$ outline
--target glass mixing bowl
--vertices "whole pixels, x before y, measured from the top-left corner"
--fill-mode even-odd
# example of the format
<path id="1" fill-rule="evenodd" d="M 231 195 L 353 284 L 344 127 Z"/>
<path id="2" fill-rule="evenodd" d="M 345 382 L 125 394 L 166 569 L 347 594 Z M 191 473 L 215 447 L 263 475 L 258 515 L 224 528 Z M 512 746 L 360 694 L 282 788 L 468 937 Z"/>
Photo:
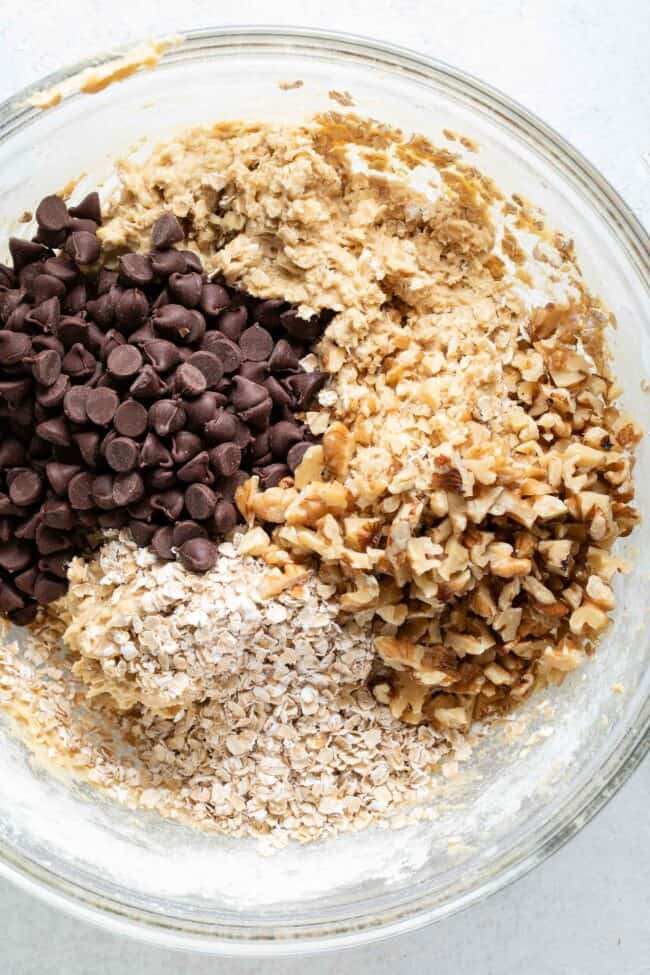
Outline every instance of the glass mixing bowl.
<path id="1" fill-rule="evenodd" d="M 646 520 L 624 548 L 636 561 L 634 572 L 617 583 L 619 601 L 615 622 L 595 657 L 557 688 L 525 704 L 526 734 L 509 736 L 507 723 L 483 738 L 457 780 L 442 779 L 430 804 L 433 819 L 399 830 L 372 829 L 261 857 L 255 843 L 208 834 L 110 803 L 41 762 L 36 762 L 9 726 L 0 731 L 0 865 L 3 873 L 47 900 L 86 919 L 164 945 L 216 952 L 265 955 L 346 945 L 408 930 L 451 914 L 507 884 L 543 860 L 583 826 L 628 777 L 647 749 L 650 677 L 646 665 L 650 520 Z M 611 338 L 626 405 L 646 427 L 650 400 L 640 381 L 650 374 L 650 324 L 647 238 L 638 221 L 597 172 L 563 140 L 509 99 L 451 68 L 410 52 L 350 37 L 309 31 L 259 28 L 197 31 L 164 55 L 155 70 L 141 71 L 93 96 L 74 92 L 46 112 L 28 106 L 34 91 L 75 77 L 88 63 L 54 75 L 0 107 L 0 239 L 5 240 L 16 218 L 42 196 L 84 172 L 80 193 L 109 176 L 114 160 L 139 139 L 164 137 L 179 126 L 225 118 L 294 121 L 334 106 L 327 93 L 332 89 L 351 91 L 357 112 L 439 140 L 444 127 L 465 134 L 480 143 L 477 164 L 507 192 L 518 192 L 546 209 L 550 224 L 572 235 L 584 274 L 617 315 L 619 327 Z M 650 446 L 642 444 L 636 469 L 640 510 L 650 511 Z M 277 82 L 302 79 L 302 87 L 282 91 Z"/>

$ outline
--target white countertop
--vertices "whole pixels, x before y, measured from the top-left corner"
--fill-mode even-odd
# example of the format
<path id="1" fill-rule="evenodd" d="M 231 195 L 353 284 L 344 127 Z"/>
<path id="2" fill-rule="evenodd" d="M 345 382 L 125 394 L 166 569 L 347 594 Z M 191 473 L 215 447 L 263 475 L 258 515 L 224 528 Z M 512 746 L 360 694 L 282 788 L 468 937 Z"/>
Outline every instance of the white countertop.
<path id="1" fill-rule="evenodd" d="M 0 3 L 0 99 L 60 66 L 109 47 L 184 28 L 224 24 L 291 24 L 360 33 L 418 49 L 464 69 L 513 96 L 572 142 L 611 182 L 646 225 L 650 225 L 650 21 L 646 0 L 527 0 L 344 0 L 241 0 L 227 7 L 212 0 L 158 0 L 148 3 L 125 0 L 68 0 L 63 4 L 32 0 L 22 4 Z M 313 975 L 506 975 L 646 975 L 650 967 L 650 861 L 649 849 L 650 764 L 647 760 L 606 809 L 560 852 L 527 877 L 461 915 L 407 937 L 323 957 L 270 963 L 223 961 L 161 951 L 98 931 L 57 913 L 0 880 L 0 975 L 120 975 L 132 971 L 140 975 L 227 973 L 231 975 L 299 975 L 308 966 Z"/>

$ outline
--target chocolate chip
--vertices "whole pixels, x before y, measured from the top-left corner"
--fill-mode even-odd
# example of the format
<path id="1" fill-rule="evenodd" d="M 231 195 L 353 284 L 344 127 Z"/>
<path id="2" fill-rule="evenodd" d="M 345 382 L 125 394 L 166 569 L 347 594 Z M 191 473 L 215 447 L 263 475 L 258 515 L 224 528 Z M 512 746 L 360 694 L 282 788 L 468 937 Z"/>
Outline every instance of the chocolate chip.
<path id="1" fill-rule="evenodd" d="M 115 480 L 113 490 L 113 497 L 116 504 L 121 507 L 134 504 L 143 498 L 145 491 L 144 483 L 140 474 L 136 470 L 131 472 L 118 474 Z"/>
<path id="2" fill-rule="evenodd" d="M 194 398 L 205 391 L 207 385 L 205 376 L 199 369 L 187 362 L 182 364 L 176 369 L 173 379 L 173 390 L 178 396 Z"/>
<path id="3" fill-rule="evenodd" d="M 40 497 L 43 486 L 42 478 L 38 472 L 29 468 L 15 468 L 7 475 L 8 493 L 11 501 L 18 506 L 28 506 L 36 502 Z"/>
<path id="4" fill-rule="evenodd" d="M 210 459 L 210 463 L 217 475 L 227 477 L 233 474 L 240 466 L 242 456 L 242 452 L 236 443 L 223 443 L 212 449 L 209 455 Z"/>
<path id="5" fill-rule="evenodd" d="M 174 489 L 153 494 L 150 499 L 152 507 L 154 510 L 159 512 L 170 521 L 177 521 L 183 509 L 184 499 L 183 494 L 180 490 Z"/>
<path id="6" fill-rule="evenodd" d="M 45 349 L 34 356 L 31 367 L 33 376 L 38 383 L 47 387 L 51 387 L 58 378 L 61 372 L 61 357 L 56 351 Z"/>
<path id="7" fill-rule="evenodd" d="M 59 552 L 41 556 L 38 561 L 38 569 L 42 572 L 48 573 L 62 579 L 66 579 L 68 566 L 71 559 L 70 552 Z"/>
<path id="8" fill-rule="evenodd" d="M 93 355 L 80 343 L 75 343 L 62 359 L 62 371 L 66 374 L 76 379 L 86 379 L 92 376 L 96 365 L 96 361 Z"/>
<path id="9" fill-rule="evenodd" d="M 187 362 L 187 363 L 200 371 L 205 378 L 208 388 L 216 386 L 222 378 L 224 374 L 224 370 L 222 362 L 214 353 L 203 350 L 192 353 Z"/>
<path id="10" fill-rule="evenodd" d="M 71 348 L 74 344 L 79 343 L 84 344 L 86 338 L 88 327 L 87 321 L 78 316 L 63 316 L 55 328 L 56 336 L 63 344 L 65 348 Z M 54 302 L 57 299 L 50 299 Z"/>
<path id="11" fill-rule="evenodd" d="M 75 217 L 70 217 L 68 225 L 68 232 L 86 231 L 90 233 L 95 234 L 98 228 L 98 226 L 94 220 Z"/>
<path id="12" fill-rule="evenodd" d="M 36 426 L 36 433 L 41 439 L 58 446 L 69 446 L 72 442 L 68 425 L 64 417 L 60 416 L 49 419 L 40 423 Z"/>
<path id="13" fill-rule="evenodd" d="M 269 370 L 266 361 L 244 361 L 238 371 L 238 375 L 259 385 L 264 385 L 269 377 Z"/>
<path id="14" fill-rule="evenodd" d="M 238 308 L 226 310 L 220 316 L 218 322 L 218 328 L 225 336 L 236 342 L 240 340 L 248 321 L 248 313 L 246 308 L 242 306 Z"/>
<path id="15" fill-rule="evenodd" d="M 230 299 L 228 293 L 225 288 L 220 285 L 213 283 L 208 283 L 203 286 L 200 298 L 200 308 L 207 316 L 216 316 L 221 311 L 228 306 Z"/>
<path id="16" fill-rule="evenodd" d="M 173 461 L 178 464 L 184 464 L 202 450 L 203 442 L 200 437 L 194 434 L 189 431 L 181 430 L 173 436 L 171 454 Z"/>
<path id="17" fill-rule="evenodd" d="M 115 414 L 113 422 L 115 429 L 121 434 L 128 437 L 139 437 L 145 432 L 148 422 L 148 415 L 147 411 L 143 405 L 135 400 L 130 399 L 123 402 L 118 408 Z"/>
<path id="18" fill-rule="evenodd" d="M 182 273 L 174 273 L 169 276 L 168 287 L 171 293 L 178 302 L 187 308 L 193 308 L 197 306 L 202 294 L 203 284 L 201 275 L 195 272 Z"/>
<path id="19" fill-rule="evenodd" d="M 119 396 L 114 390 L 106 387 L 100 387 L 90 391 L 86 403 L 86 410 L 88 418 L 92 423 L 101 426 L 106 426 L 111 422 L 119 405 Z"/>
<path id="20" fill-rule="evenodd" d="M 14 583 L 17 589 L 29 596 L 33 596 L 35 583 L 39 569 L 35 566 L 32 567 L 15 576 Z"/>
<path id="21" fill-rule="evenodd" d="M 101 209 L 99 196 L 97 192 L 93 191 L 86 195 L 79 203 L 72 205 L 68 208 L 70 216 L 77 218 L 91 220 L 100 225 L 102 221 Z"/>
<path id="22" fill-rule="evenodd" d="M 29 336 L 13 331 L 2 330 L 0 333 L 0 364 L 6 366 L 10 366 L 21 363 L 31 350 L 31 341 Z"/>
<path id="23" fill-rule="evenodd" d="M 73 529 L 75 525 L 75 516 L 69 504 L 64 499 L 51 498 L 43 503 L 41 510 L 44 524 L 52 528 L 63 531 L 69 531 Z"/>
<path id="24" fill-rule="evenodd" d="M 327 379 L 327 374 L 322 372 L 315 371 L 310 373 L 301 373 L 291 376 L 285 381 L 295 398 L 297 408 L 302 409 L 306 407 L 314 396 L 322 387 Z"/>
<path id="25" fill-rule="evenodd" d="M 72 541 L 68 533 L 55 530 L 42 523 L 36 528 L 35 537 L 36 544 L 39 552 L 45 555 L 65 550 L 71 547 Z"/>
<path id="26" fill-rule="evenodd" d="M 239 368 L 242 362 L 242 353 L 238 346 L 230 339 L 218 332 L 208 332 L 204 338 L 201 345 L 201 349 L 212 353 L 221 361 L 224 373 L 233 373 Z"/>
<path id="27" fill-rule="evenodd" d="M 243 471 L 239 470 L 229 477 L 225 478 L 221 478 L 215 486 L 215 491 L 219 492 L 226 501 L 234 501 L 235 496 L 237 489 L 249 479 L 249 475 Z"/>
<path id="28" fill-rule="evenodd" d="M 161 530 L 156 525 L 146 524 L 145 522 L 137 520 L 133 520 L 129 522 L 129 528 L 136 544 L 140 547 L 145 547 L 151 544 L 153 537 L 157 531 Z M 171 546 L 170 553 L 171 555 Z"/>
<path id="29" fill-rule="evenodd" d="M 315 444 L 305 441 L 301 441 L 294 444 L 287 453 L 287 463 L 292 473 L 298 468 L 307 450 Z"/>
<path id="30" fill-rule="evenodd" d="M 89 472 L 83 471 L 74 475 L 70 480 L 67 487 L 67 492 L 70 503 L 73 509 L 78 510 L 87 510 L 93 507 L 92 491 L 93 477 Z"/>
<path id="31" fill-rule="evenodd" d="M 127 437 L 116 437 L 106 446 L 105 457 L 107 462 L 112 469 L 118 472 L 122 473 L 130 471 L 136 466 L 139 458 L 139 449 L 137 443 L 133 440 Z"/>
<path id="32" fill-rule="evenodd" d="M 64 230 L 68 224 L 69 218 L 67 207 L 61 198 L 55 195 L 50 195 L 42 199 L 36 210 L 35 216 L 39 227 L 49 232 L 58 232 Z"/>
<path id="33" fill-rule="evenodd" d="M 0 545 L 0 567 L 6 571 L 12 573 L 16 573 L 26 568 L 32 562 L 32 548 L 28 543 L 20 541 L 10 541 Z"/>
<path id="34" fill-rule="evenodd" d="M 290 309 L 280 314 L 280 320 L 282 325 L 288 334 L 300 340 L 311 342 L 318 338 L 322 333 L 324 329 L 324 325 L 318 316 L 313 316 L 308 319 L 301 318 L 295 309 Z"/>
<path id="35" fill-rule="evenodd" d="M 205 435 L 208 440 L 213 443 L 222 443 L 233 440 L 236 436 L 237 428 L 236 418 L 225 410 L 221 409 L 213 419 L 206 423 L 204 430 Z"/>
<path id="36" fill-rule="evenodd" d="M 207 538 L 208 534 L 205 528 L 199 525 L 194 521 L 188 520 L 179 522 L 173 529 L 172 540 L 174 547 L 178 549 L 187 541 L 194 538 Z"/>
<path id="37" fill-rule="evenodd" d="M 81 431 L 73 434 L 72 438 L 78 449 L 84 463 L 90 467 L 95 467 L 98 461 L 101 436 L 97 431 Z"/>
<path id="38" fill-rule="evenodd" d="M 119 380 L 128 380 L 137 374 L 143 365 L 143 359 L 142 354 L 136 346 L 128 344 L 118 346 L 112 350 L 107 360 L 107 367 L 112 376 Z"/>
<path id="39" fill-rule="evenodd" d="M 50 298 L 55 297 L 62 301 L 66 295 L 66 291 L 65 284 L 58 278 L 45 272 L 36 276 L 32 284 L 31 290 L 34 303 L 39 304 Z M 70 309 L 64 308 L 67 312 Z M 76 289 L 72 289 L 71 293 Z"/>
<path id="40" fill-rule="evenodd" d="M 0 441 L 0 470 L 15 467 L 21 466 L 24 462 L 26 454 L 24 446 L 16 439 L 12 437 L 7 437 L 7 439 Z"/>
<path id="41" fill-rule="evenodd" d="M 179 557 L 184 567 L 190 571 L 197 572 L 205 572 L 212 568 L 216 563 L 217 557 L 217 551 L 216 546 L 207 539 L 199 537 L 187 541 L 179 548 Z"/>
<path id="42" fill-rule="evenodd" d="M 67 590 L 67 586 L 66 582 L 46 573 L 40 573 L 37 578 L 34 587 L 34 596 L 40 605 L 45 605 L 55 601 L 63 596 Z"/>
<path id="43" fill-rule="evenodd" d="M 137 520 L 150 522 L 153 516 L 153 509 L 151 506 L 149 499 L 145 493 L 138 501 L 134 501 L 127 506 L 129 516 Z"/>
<path id="44" fill-rule="evenodd" d="M 44 263 L 43 269 L 45 273 L 54 277 L 61 281 L 65 286 L 69 286 L 75 281 L 79 274 L 79 270 L 75 264 L 64 256 L 58 256 L 54 257 L 49 257 Z"/>
<path id="45" fill-rule="evenodd" d="M 167 390 L 167 386 L 151 365 L 147 364 L 142 369 L 129 388 L 131 395 L 139 399 L 156 399 L 164 395 Z"/>
<path id="46" fill-rule="evenodd" d="M 285 407 L 289 408 L 295 399 L 290 392 L 273 376 L 269 376 L 264 382 L 264 386 L 268 392 L 275 406 L 282 408 Z"/>
<path id="47" fill-rule="evenodd" d="M 162 339 L 154 339 L 144 344 L 143 349 L 145 357 L 157 371 L 163 373 L 177 366 L 180 361 L 180 355 L 178 347 L 170 341 Z"/>
<path id="48" fill-rule="evenodd" d="M 114 479 L 112 475 L 108 474 L 100 474 L 92 480 L 91 492 L 93 500 L 96 506 L 103 510 L 112 510 L 115 506 L 115 502 L 113 498 L 113 487 Z"/>
<path id="49" fill-rule="evenodd" d="M 145 467 L 171 467 L 173 463 L 170 453 L 154 433 L 148 433 L 144 441 L 140 450 L 140 466 Z"/>
<path id="50" fill-rule="evenodd" d="M 185 493 L 185 507 L 192 518 L 203 520 L 209 517 L 215 510 L 217 502 L 217 497 L 210 487 L 204 484 L 194 483 L 190 485 Z"/>
<path id="51" fill-rule="evenodd" d="M 212 520 L 215 532 L 220 535 L 225 534 L 234 528 L 239 520 L 239 515 L 235 505 L 228 501 L 223 499 L 219 499 L 215 508 Z"/>
<path id="52" fill-rule="evenodd" d="M 152 245 L 156 248 L 167 248 L 184 239 L 184 232 L 177 218 L 171 213 L 165 213 L 152 224 L 151 237 Z"/>
<path id="53" fill-rule="evenodd" d="M 55 461 L 46 464 L 46 476 L 55 494 L 62 496 L 66 495 L 69 483 L 73 476 L 80 472 L 80 467 L 76 465 L 67 464 Z"/>
<path id="54" fill-rule="evenodd" d="M 139 287 L 143 287 L 151 283 L 154 274 L 150 258 L 146 255 L 134 253 L 129 253 L 122 255 L 119 259 L 119 269 L 121 274 L 129 283 Z"/>
<path id="55" fill-rule="evenodd" d="M 273 349 L 273 339 L 270 333 L 258 325 L 253 325 L 243 331 L 239 340 L 239 345 L 244 359 L 255 362 L 259 362 L 268 359 Z"/>
<path id="56" fill-rule="evenodd" d="M 160 467 L 147 472 L 146 478 L 147 490 L 159 492 L 166 491 L 174 487 L 176 483 L 176 475 L 174 470 Z"/>
<path id="57" fill-rule="evenodd" d="M 254 313 L 255 319 L 264 327 L 270 330 L 277 330 L 281 325 L 280 313 L 287 308 L 287 303 L 280 299 L 269 299 L 261 302 L 255 306 Z"/>
<path id="58" fill-rule="evenodd" d="M 129 330 L 134 328 L 145 320 L 149 312 L 149 303 L 144 293 L 140 289 L 133 288 L 127 290 L 120 294 L 115 306 L 115 320 L 122 327 Z"/>
<path id="59" fill-rule="evenodd" d="M 244 412 L 268 399 L 268 394 L 263 387 L 251 381 L 236 375 L 233 381 L 233 388 L 231 394 L 231 401 L 235 409 L 240 413 Z"/>
<path id="60" fill-rule="evenodd" d="M 286 464 L 274 463 L 261 468 L 254 468 L 254 473 L 258 475 L 260 479 L 260 485 L 265 490 L 278 485 L 282 479 L 290 474 L 290 469 Z"/>
<path id="61" fill-rule="evenodd" d="M 63 402 L 66 393 L 70 387 L 70 381 L 68 376 L 60 375 L 51 386 L 47 387 L 37 386 L 36 401 L 46 409 L 51 409 Z"/>
<path id="62" fill-rule="evenodd" d="M 184 408 L 186 412 L 188 425 L 193 429 L 200 430 L 212 419 L 216 416 L 218 410 L 227 400 L 222 394 L 211 391 L 206 391 L 198 397 L 192 400 L 186 400 L 184 404 Z"/>
<path id="63" fill-rule="evenodd" d="M 297 370 L 299 367 L 299 360 L 290 344 L 284 339 L 280 339 L 275 345 L 269 359 L 269 366 L 273 372 L 280 372 Z"/>
<path id="64" fill-rule="evenodd" d="M 270 427 L 269 434 L 269 445 L 273 454 L 276 459 L 282 459 L 286 457 L 291 447 L 303 439 L 301 428 L 297 424 L 290 421 L 280 421 Z"/>
<path id="65" fill-rule="evenodd" d="M 99 257 L 101 249 L 100 244 L 95 234 L 85 231 L 75 231 L 67 239 L 64 248 L 66 252 L 77 264 L 86 265 L 94 263 Z"/>
<path id="66" fill-rule="evenodd" d="M 186 259 L 177 251 L 173 249 L 163 250 L 153 251 L 150 255 L 153 271 L 158 275 L 162 277 L 168 277 L 173 274 L 184 274 L 187 267 Z"/>
<path id="67" fill-rule="evenodd" d="M 163 437 L 182 429 L 185 423 L 186 415 L 184 410 L 181 404 L 168 400 L 160 400 L 153 404 L 149 411 L 149 425 L 159 436 Z"/>
<path id="68" fill-rule="evenodd" d="M 49 248 L 37 243 L 14 237 L 9 238 L 9 250 L 12 258 L 14 270 L 17 273 L 30 264 L 34 262 L 46 259 L 52 257 L 52 253 Z"/>
<path id="69" fill-rule="evenodd" d="M 112 510 L 103 512 L 98 516 L 97 521 L 100 528 L 107 529 L 121 529 L 128 521 L 128 514 L 126 510 L 116 508 Z M 92 527 L 90 524 L 86 527 Z"/>
<path id="70" fill-rule="evenodd" d="M 210 470 L 210 458 L 207 451 L 202 451 L 186 463 L 177 471 L 177 475 L 180 480 L 187 483 L 193 482 L 206 483 L 210 484 L 213 480 L 213 476 Z"/>
<path id="71" fill-rule="evenodd" d="M 161 335 L 175 341 L 181 342 L 190 334 L 192 323 L 192 316 L 190 311 L 179 304 L 171 303 L 155 310 L 153 317 L 154 329 Z"/>
<path id="72" fill-rule="evenodd" d="M 13 586 L 9 583 L 0 579 L 0 611 L 7 613 L 14 613 L 24 608 L 25 603 L 24 600 Z"/>
<path id="73" fill-rule="evenodd" d="M 187 250 L 181 250 L 180 252 L 185 258 L 188 271 L 193 271 L 202 274 L 203 272 L 203 265 L 200 257 L 195 252 Z"/>

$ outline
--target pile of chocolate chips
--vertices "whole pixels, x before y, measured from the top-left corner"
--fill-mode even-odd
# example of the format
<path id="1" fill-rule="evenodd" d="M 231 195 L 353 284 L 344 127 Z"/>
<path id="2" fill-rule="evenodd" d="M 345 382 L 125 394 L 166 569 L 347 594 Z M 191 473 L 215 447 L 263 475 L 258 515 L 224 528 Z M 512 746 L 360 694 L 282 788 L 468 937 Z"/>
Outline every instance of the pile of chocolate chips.
<path id="1" fill-rule="evenodd" d="M 217 559 L 213 539 L 232 529 L 240 517 L 233 502 L 236 488 L 254 472 L 267 489 L 295 470 L 314 438 L 297 417 L 324 382 L 325 374 L 305 371 L 298 362 L 333 317 L 330 311 L 307 320 L 299 317 L 295 307 L 281 300 L 262 300 L 205 275 L 197 254 L 177 248 L 185 236 L 175 216 L 166 213 L 152 226 L 152 252 L 123 254 L 115 270 L 102 265 L 101 244 L 95 233 L 101 222 L 99 199 L 95 192 L 70 208 L 56 195 L 43 199 L 36 210 L 37 234 L 32 240 L 10 239 L 13 267 L 0 265 L 0 610 L 18 623 L 30 622 L 38 607 L 62 596 L 66 589 L 66 567 L 72 556 L 87 549 L 89 534 L 129 525 L 138 546 L 150 545 L 161 559 L 179 558 L 192 571 L 207 571 Z"/>

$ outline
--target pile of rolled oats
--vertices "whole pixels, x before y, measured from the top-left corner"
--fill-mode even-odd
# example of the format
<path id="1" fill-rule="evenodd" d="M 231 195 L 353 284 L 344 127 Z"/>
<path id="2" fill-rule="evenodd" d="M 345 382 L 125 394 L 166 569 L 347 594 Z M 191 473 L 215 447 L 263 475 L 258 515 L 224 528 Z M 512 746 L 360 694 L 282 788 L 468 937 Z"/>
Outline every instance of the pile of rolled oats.
<path id="1" fill-rule="evenodd" d="M 121 799 L 232 833 L 311 839 L 364 825 L 423 795 L 444 754 L 464 755 L 473 723 L 509 711 L 542 685 L 559 681 L 593 651 L 614 607 L 612 577 L 627 566 L 611 547 L 637 524 L 631 468 L 640 430 L 621 411 L 604 336 L 613 319 L 582 281 L 570 241 L 545 227 L 542 216 L 516 196 L 506 200 L 476 166 L 420 137 L 338 112 L 295 128 L 236 123 L 186 131 L 142 160 L 125 161 L 119 169 L 121 188 L 99 233 L 107 250 L 146 249 L 153 222 L 171 209 L 207 267 L 261 298 L 286 298 L 306 317 L 329 307 L 337 314 L 304 366 L 326 370 L 331 378 L 306 420 L 322 442 L 308 450 L 294 476 L 265 491 L 253 476 L 236 493 L 249 530 L 222 544 L 215 569 L 195 577 L 177 563 L 161 563 L 123 534 L 108 541 L 94 558 L 74 560 L 68 596 L 39 617 L 27 655 L 2 647 L 0 693 L 28 722 L 36 739 Z M 408 181 L 414 170 L 427 177 L 432 193 L 417 192 Z"/>

